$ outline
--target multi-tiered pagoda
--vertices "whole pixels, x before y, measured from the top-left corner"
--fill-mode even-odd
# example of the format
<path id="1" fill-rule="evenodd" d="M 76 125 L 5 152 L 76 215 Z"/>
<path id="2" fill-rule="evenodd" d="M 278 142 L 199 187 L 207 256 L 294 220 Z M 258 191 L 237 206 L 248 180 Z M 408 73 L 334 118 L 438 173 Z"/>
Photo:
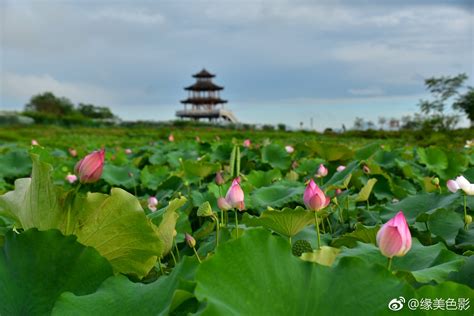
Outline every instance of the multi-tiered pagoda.
<path id="1" fill-rule="evenodd" d="M 224 105 L 227 101 L 220 98 L 220 91 L 224 89 L 224 88 L 213 83 L 212 79 L 216 75 L 209 73 L 205 68 L 198 73 L 192 76 L 197 79 L 193 85 L 183 88 L 188 91 L 188 98 L 180 102 L 184 104 L 184 110 L 178 111 L 176 112 L 176 116 L 180 118 L 189 118 L 194 120 L 198 120 L 202 118 L 209 119 L 209 121 L 221 119 L 235 123 L 238 121 L 231 111 L 224 109 Z"/>

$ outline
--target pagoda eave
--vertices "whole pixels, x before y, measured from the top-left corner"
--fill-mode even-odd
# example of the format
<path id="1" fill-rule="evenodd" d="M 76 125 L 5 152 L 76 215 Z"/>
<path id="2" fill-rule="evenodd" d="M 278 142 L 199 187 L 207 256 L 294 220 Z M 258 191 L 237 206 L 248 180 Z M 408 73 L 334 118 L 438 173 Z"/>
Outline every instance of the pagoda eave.
<path id="1" fill-rule="evenodd" d="M 207 105 L 210 104 L 214 105 L 217 104 L 223 104 L 229 102 L 226 100 L 214 98 L 213 99 L 209 98 L 189 98 L 187 99 L 179 101 L 184 104 Z"/>

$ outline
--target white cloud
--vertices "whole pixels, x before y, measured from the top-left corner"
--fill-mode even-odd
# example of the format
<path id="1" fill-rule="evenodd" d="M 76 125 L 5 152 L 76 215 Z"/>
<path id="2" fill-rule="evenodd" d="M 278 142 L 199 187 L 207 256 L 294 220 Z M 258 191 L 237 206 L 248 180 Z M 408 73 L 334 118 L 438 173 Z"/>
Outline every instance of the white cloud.
<path id="1" fill-rule="evenodd" d="M 358 96 L 379 96 L 384 94 L 384 90 L 380 88 L 374 87 L 369 87 L 367 88 L 357 88 L 349 89 L 348 92 L 353 95 Z"/>
<path id="2" fill-rule="evenodd" d="M 81 83 L 63 82 L 59 81 L 48 74 L 34 75 L 24 75 L 13 73 L 3 73 L 0 84 L 2 99 L 7 98 L 15 100 L 25 103 L 34 95 L 48 91 L 53 93 L 58 96 L 63 96 L 68 98 L 75 102 L 91 103 L 107 105 L 114 102 L 113 94 L 105 89 L 85 83 Z"/>
<path id="3" fill-rule="evenodd" d="M 149 12 L 144 9 L 117 9 L 105 8 L 96 12 L 91 15 L 92 19 L 100 20 L 104 19 L 108 19 L 118 21 L 129 23 L 133 23 L 146 25 L 163 24 L 165 21 L 165 17 L 159 13 L 153 12 Z"/>

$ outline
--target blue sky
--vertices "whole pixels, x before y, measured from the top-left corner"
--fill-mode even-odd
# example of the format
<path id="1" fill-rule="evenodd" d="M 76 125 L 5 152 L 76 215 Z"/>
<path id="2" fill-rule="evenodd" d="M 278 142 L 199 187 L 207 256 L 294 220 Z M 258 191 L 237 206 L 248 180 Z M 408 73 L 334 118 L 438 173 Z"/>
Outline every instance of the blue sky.
<path id="1" fill-rule="evenodd" d="M 469 0 L 453 1 L 362 1 L 62 1 L 41 1 L 3 0 L 0 4 L 0 24 L 1 46 L 0 109 L 20 110 L 33 94 L 48 91 L 70 98 L 75 103 L 82 102 L 108 106 L 123 119 L 170 120 L 181 106 L 179 101 L 186 95 L 182 88 L 194 82 L 190 75 L 204 67 L 217 74 L 216 83 L 226 86 L 221 96 L 229 100 L 228 106 L 241 121 L 252 123 L 283 123 L 297 127 L 301 121 L 308 128 L 311 116 L 316 129 L 321 130 L 327 127 L 339 128 L 343 123 L 349 128 L 357 116 L 376 122 L 379 116 L 398 117 L 416 112 L 419 99 L 428 97 L 422 79 L 433 76 L 454 75 L 465 71 L 470 77 L 468 84 L 474 85 L 474 2 Z"/>

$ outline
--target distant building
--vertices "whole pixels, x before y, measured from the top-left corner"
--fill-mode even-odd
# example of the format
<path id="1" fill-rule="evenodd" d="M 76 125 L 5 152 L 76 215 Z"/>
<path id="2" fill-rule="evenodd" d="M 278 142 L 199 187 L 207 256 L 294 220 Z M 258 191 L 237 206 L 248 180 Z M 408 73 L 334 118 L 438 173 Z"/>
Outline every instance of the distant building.
<path id="1" fill-rule="evenodd" d="M 19 124 L 29 125 L 34 123 L 34 119 L 22 115 L 17 112 L 11 111 L 0 111 L 0 125 Z"/>
<path id="2" fill-rule="evenodd" d="M 188 91 L 188 98 L 180 102 L 184 105 L 184 110 L 176 111 L 176 116 L 180 118 L 188 118 L 193 120 L 208 119 L 209 121 L 223 119 L 221 120 L 237 123 L 237 119 L 231 111 L 224 109 L 224 105 L 227 101 L 220 98 L 220 91 L 224 89 L 224 88 L 213 83 L 212 79 L 216 75 L 209 73 L 205 68 L 198 73 L 192 76 L 197 79 L 193 85 L 184 88 L 184 90 Z"/>

